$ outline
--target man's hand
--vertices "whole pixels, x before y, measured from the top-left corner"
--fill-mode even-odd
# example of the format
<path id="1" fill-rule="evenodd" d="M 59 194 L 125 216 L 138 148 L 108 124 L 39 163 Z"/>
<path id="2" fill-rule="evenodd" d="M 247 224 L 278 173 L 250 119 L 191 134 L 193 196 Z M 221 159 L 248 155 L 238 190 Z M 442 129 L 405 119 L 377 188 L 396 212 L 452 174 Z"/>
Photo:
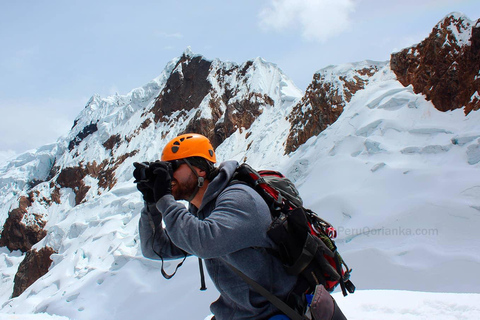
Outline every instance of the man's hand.
<path id="1" fill-rule="evenodd" d="M 144 200 L 148 203 L 157 202 L 162 197 L 167 194 L 171 194 L 171 181 L 173 174 L 172 166 L 169 162 L 159 161 L 152 162 L 134 163 L 135 169 L 133 174 L 135 178 L 135 183 L 137 184 L 137 188 L 143 195 Z"/>
<path id="2" fill-rule="evenodd" d="M 153 170 L 153 174 L 155 177 L 154 186 L 153 184 L 154 201 L 156 202 L 165 195 L 170 194 L 172 191 L 171 182 L 173 174 L 173 170 L 171 164 L 168 162 L 161 161 L 157 161 L 149 165 Z"/>

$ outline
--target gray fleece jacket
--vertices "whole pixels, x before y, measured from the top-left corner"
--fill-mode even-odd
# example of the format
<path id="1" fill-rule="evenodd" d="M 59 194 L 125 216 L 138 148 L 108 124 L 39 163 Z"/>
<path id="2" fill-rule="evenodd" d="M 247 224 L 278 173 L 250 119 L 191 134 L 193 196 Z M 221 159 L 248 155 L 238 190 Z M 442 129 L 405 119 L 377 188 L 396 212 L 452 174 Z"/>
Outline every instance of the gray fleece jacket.
<path id="1" fill-rule="evenodd" d="M 243 184 L 228 184 L 238 164 L 235 160 L 221 163 L 219 174 L 210 182 L 203 199 L 201 207 L 197 209 L 192 205 L 188 210 L 180 203 L 176 202 L 171 194 L 164 196 L 154 205 L 146 205 L 141 214 L 139 228 L 142 252 L 148 258 L 159 259 L 152 248 L 166 259 L 184 258 L 183 251 L 204 259 L 208 273 L 221 295 L 210 307 L 217 320 L 236 319 L 267 319 L 279 312 L 262 296 L 253 290 L 238 276 L 230 268 L 225 261 L 235 267 L 282 299 L 286 298 L 296 282 L 296 277 L 287 274 L 280 261 L 267 252 L 266 248 L 275 248 L 274 244 L 268 237 L 266 232 L 271 222 L 270 212 L 266 204 L 259 194 L 251 188 Z M 166 229 L 161 227 L 162 214 Z"/>

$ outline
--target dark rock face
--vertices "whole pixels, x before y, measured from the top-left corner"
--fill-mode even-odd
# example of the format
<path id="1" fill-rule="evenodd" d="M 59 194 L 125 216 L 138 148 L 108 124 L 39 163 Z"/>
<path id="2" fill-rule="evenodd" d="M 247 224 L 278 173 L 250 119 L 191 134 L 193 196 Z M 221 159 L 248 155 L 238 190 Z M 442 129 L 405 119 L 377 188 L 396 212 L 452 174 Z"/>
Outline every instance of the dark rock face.
<path id="1" fill-rule="evenodd" d="M 76 205 L 80 204 L 85 197 L 90 187 L 85 185 L 83 181 L 88 172 L 86 168 L 78 166 L 79 167 L 68 167 L 61 170 L 56 180 L 59 185 L 64 188 L 69 188 L 73 189 L 76 195 L 75 199 Z"/>
<path id="2" fill-rule="evenodd" d="M 43 229 L 45 222 L 41 220 L 41 215 L 30 214 L 35 218 L 36 222 L 26 226 L 22 220 L 24 216 L 27 212 L 27 208 L 31 206 L 33 200 L 33 194 L 28 197 L 21 197 L 19 200 L 19 207 L 9 212 L 9 215 L 4 224 L 0 240 L 0 247 L 7 247 L 10 251 L 19 250 L 25 252 L 29 251 L 33 245 L 45 237 L 47 232 Z"/>
<path id="3" fill-rule="evenodd" d="M 122 155 L 116 158 L 111 158 L 103 160 L 101 163 L 93 162 L 74 167 L 67 167 L 62 169 L 56 178 L 56 183 L 63 188 L 71 188 L 75 194 L 75 206 L 83 202 L 90 188 L 90 186 L 85 185 L 84 179 L 87 175 L 98 180 L 98 187 L 108 190 L 112 188 L 116 184 L 117 180 L 115 176 L 115 170 L 127 159 L 135 154 L 139 151 L 134 151 Z M 57 196 L 54 200 L 52 196 L 52 200 L 58 203 Z"/>
<path id="4" fill-rule="evenodd" d="M 416 46 L 406 49 L 391 55 L 391 68 L 395 73 L 399 81 L 405 86 L 412 85 L 415 92 L 424 94 L 434 105 L 439 111 L 447 111 L 465 107 L 465 114 L 480 108 L 480 19 L 473 23 L 463 16 L 457 14 L 453 14 L 448 16 L 435 27 L 427 38 Z"/>
<path id="5" fill-rule="evenodd" d="M 170 76 L 165 86 L 158 98 L 152 110 L 155 115 L 155 122 L 163 121 L 167 120 L 166 117 L 177 111 L 188 111 L 198 107 L 211 88 L 211 83 L 207 80 L 210 70 L 211 62 L 206 60 L 199 56 L 191 58 L 187 56 L 183 55 L 177 64 L 173 72 Z"/>
<path id="6" fill-rule="evenodd" d="M 53 248 L 48 247 L 44 247 L 38 251 L 36 250 L 32 250 L 28 251 L 24 259 L 20 264 L 17 272 L 14 279 L 14 287 L 13 291 L 12 298 L 17 297 L 21 294 L 31 285 L 37 280 L 41 277 L 47 273 L 52 261 L 50 257 L 54 252 Z"/>
<path id="7" fill-rule="evenodd" d="M 92 123 L 83 128 L 75 137 L 75 138 L 70 141 L 68 147 L 70 152 L 71 151 L 73 150 L 75 146 L 77 146 L 88 136 L 97 131 L 98 131 L 98 128 L 96 123 Z"/>
<path id="8" fill-rule="evenodd" d="M 214 128 L 214 136 L 209 135 L 211 139 L 212 143 L 215 148 L 238 129 L 241 128 L 249 129 L 256 118 L 261 115 L 263 106 L 269 105 L 273 105 L 272 99 L 266 95 L 251 92 L 245 97 L 241 97 L 244 99 L 234 100 L 232 103 L 225 95 L 223 98 L 227 107 L 226 108 L 223 121 L 216 124 Z"/>
<path id="9" fill-rule="evenodd" d="M 104 148 L 108 150 L 113 151 L 113 149 L 121 143 L 122 139 L 120 135 L 118 134 L 108 137 L 110 138 L 108 139 L 103 144 Z"/>
<path id="10" fill-rule="evenodd" d="M 304 96 L 300 102 L 295 106 L 288 118 L 291 124 L 290 132 L 285 149 L 285 153 L 290 153 L 294 151 L 311 137 L 319 134 L 338 119 L 342 112 L 345 106 L 356 92 L 365 88 L 369 80 L 380 68 L 375 64 L 371 64 L 358 69 L 352 68 L 350 76 L 340 75 L 332 79 L 329 75 L 327 70 L 315 74 L 312 82 L 308 87 Z"/>

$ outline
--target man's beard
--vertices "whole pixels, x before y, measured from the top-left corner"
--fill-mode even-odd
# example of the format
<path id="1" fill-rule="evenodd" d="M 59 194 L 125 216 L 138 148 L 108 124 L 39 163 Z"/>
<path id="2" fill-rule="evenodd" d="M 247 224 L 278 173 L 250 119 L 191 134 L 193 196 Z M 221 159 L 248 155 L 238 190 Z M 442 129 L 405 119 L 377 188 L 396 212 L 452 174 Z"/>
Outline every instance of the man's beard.
<path id="1" fill-rule="evenodd" d="M 198 179 L 197 178 L 192 172 L 188 177 L 187 181 L 181 184 L 177 181 L 175 188 L 172 191 L 172 195 L 174 196 L 175 200 L 184 200 L 191 201 L 192 196 L 193 196 L 196 191 L 198 183 Z"/>

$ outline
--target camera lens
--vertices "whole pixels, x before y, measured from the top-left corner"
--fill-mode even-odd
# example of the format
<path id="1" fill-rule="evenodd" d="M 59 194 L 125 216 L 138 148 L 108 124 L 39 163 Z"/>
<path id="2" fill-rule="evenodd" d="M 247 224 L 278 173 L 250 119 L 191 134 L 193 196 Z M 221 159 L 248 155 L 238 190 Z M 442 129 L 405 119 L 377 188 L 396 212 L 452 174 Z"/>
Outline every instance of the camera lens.
<path id="1" fill-rule="evenodd" d="M 135 162 L 134 164 L 135 168 L 133 175 L 134 175 L 135 181 L 134 180 L 135 183 L 144 182 L 148 181 L 148 174 L 147 170 L 149 170 L 149 163 L 147 162 L 139 163 Z"/>

